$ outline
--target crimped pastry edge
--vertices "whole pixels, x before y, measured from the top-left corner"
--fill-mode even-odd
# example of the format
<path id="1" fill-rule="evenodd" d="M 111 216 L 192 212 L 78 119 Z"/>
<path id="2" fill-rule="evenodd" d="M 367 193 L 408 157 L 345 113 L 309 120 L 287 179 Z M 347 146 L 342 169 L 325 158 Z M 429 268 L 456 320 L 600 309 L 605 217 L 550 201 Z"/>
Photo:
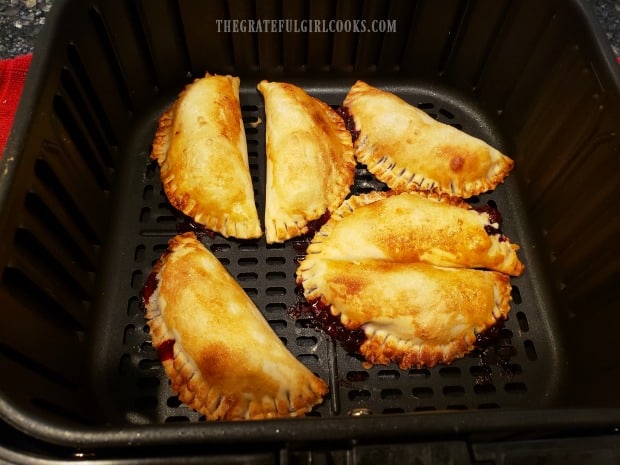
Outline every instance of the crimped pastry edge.
<path id="1" fill-rule="evenodd" d="M 151 336 L 152 344 L 155 349 L 167 341 L 173 340 L 173 359 L 161 361 L 172 388 L 182 402 L 192 409 L 204 414 L 207 420 L 237 420 L 300 417 L 311 411 L 317 405 L 321 403 L 328 389 L 325 382 L 317 377 L 314 386 L 306 385 L 300 396 L 294 397 L 288 396 L 286 401 L 267 401 L 263 399 L 262 403 L 239 402 L 233 393 L 217 393 L 209 387 L 192 358 L 187 355 L 164 320 L 159 303 L 159 289 L 160 285 L 159 274 L 166 265 L 167 257 L 189 240 L 198 240 L 192 231 L 172 237 L 169 241 L 169 245 L 151 269 L 157 276 L 157 285 L 147 301 L 143 301 L 145 315 Z"/>
<path id="2" fill-rule="evenodd" d="M 271 221 L 265 217 L 265 231 L 267 243 L 281 243 L 309 232 L 309 223 L 318 219 L 327 212 L 330 213 L 339 207 L 349 193 L 354 180 L 356 164 L 352 139 L 341 116 L 331 107 L 321 100 L 308 94 L 308 97 L 314 100 L 322 107 L 331 125 L 335 129 L 343 149 L 342 158 L 345 163 L 337 165 L 339 172 L 332 177 L 335 182 L 329 183 L 330 189 L 325 195 L 325 202 L 324 209 L 307 215 L 299 215 L 287 218 L 281 221 Z M 265 98 L 262 87 L 266 85 L 281 84 L 276 81 L 271 82 L 263 79 L 257 84 L 257 88 Z M 304 92 L 306 91 L 300 88 Z"/>
<path id="3" fill-rule="evenodd" d="M 234 237 L 240 239 L 255 239 L 261 237 L 263 233 L 257 213 L 255 221 L 236 222 L 230 221 L 228 214 L 220 218 L 209 214 L 201 209 L 197 202 L 186 194 L 179 193 L 178 186 L 173 172 L 169 167 L 167 159 L 167 152 L 170 146 L 170 133 L 177 105 L 184 97 L 193 84 L 203 78 L 198 78 L 186 85 L 178 95 L 176 99 L 159 118 L 150 153 L 150 158 L 158 162 L 160 169 L 160 175 L 165 194 L 172 206 L 194 220 L 197 223 L 214 232 L 219 233 L 226 237 Z M 239 79 L 238 77 L 227 75 L 225 77 Z M 215 76 L 208 73 L 203 77 Z"/>
<path id="4" fill-rule="evenodd" d="M 331 215 L 329 219 L 316 233 L 307 248 L 306 256 L 300 262 L 296 272 L 297 284 L 303 284 L 308 299 L 317 299 L 316 291 L 317 286 L 313 281 L 312 267 L 315 261 L 320 259 L 325 246 L 324 239 L 328 238 L 333 230 L 340 221 L 351 214 L 357 209 L 366 205 L 394 196 L 418 195 L 433 201 L 469 210 L 474 209 L 466 201 L 461 198 L 442 193 L 435 190 L 427 191 L 421 191 L 399 192 L 391 190 L 387 191 L 374 191 L 349 197 Z M 506 257 L 510 252 L 519 250 L 519 246 L 508 241 L 500 242 L 498 238 L 492 237 L 493 246 L 505 251 Z M 512 276 L 518 276 L 522 274 L 525 268 L 522 262 L 517 258 L 511 269 L 504 272 Z M 481 215 L 488 216 L 484 211 Z"/>
<path id="5" fill-rule="evenodd" d="M 395 160 L 388 154 L 383 153 L 378 157 L 362 130 L 355 144 L 355 151 L 358 161 L 366 165 L 368 169 L 377 179 L 386 184 L 393 190 L 398 192 L 423 191 L 435 190 L 445 194 L 462 198 L 469 198 L 494 189 L 508 176 L 515 162 L 506 157 L 499 157 L 484 178 L 468 182 L 458 186 L 451 182 L 449 186 L 442 186 L 440 182 L 435 180 L 428 176 L 413 172 L 406 167 L 399 168 Z M 490 151 L 495 150 L 490 147 Z"/>
<path id="6" fill-rule="evenodd" d="M 477 335 L 481 333 L 507 318 L 510 311 L 511 293 L 512 286 L 507 278 L 501 287 L 495 286 L 495 306 L 485 321 L 480 324 L 453 341 L 449 344 L 435 347 L 429 344 L 419 345 L 399 338 L 385 331 L 378 331 L 371 333 L 364 327 L 367 338 L 360 348 L 360 353 L 364 356 L 366 369 L 375 364 L 388 365 L 394 361 L 402 370 L 425 367 L 431 368 L 439 363 L 448 365 L 469 353 L 474 349 Z"/>
<path id="7" fill-rule="evenodd" d="M 468 333 L 444 346 L 438 347 L 415 345 L 383 331 L 370 333 L 364 328 L 367 338 L 360 348 L 360 353 L 365 359 L 365 367 L 368 368 L 376 364 L 387 365 L 394 362 L 402 369 L 409 369 L 415 367 L 432 367 L 439 363 L 448 364 L 472 351 L 476 340 L 476 336 L 508 316 L 512 299 L 509 275 L 498 271 L 485 271 L 503 276 L 506 284 L 499 289 L 495 289 L 496 304 L 489 317 L 484 323 L 474 328 Z M 375 191 L 350 197 L 333 213 L 330 218 L 315 235 L 308 249 L 308 254 L 299 264 L 296 274 L 297 285 L 302 286 L 304 297 L 310 302 L 317 301 L 330 308 L 332 315 L 339 317 L 342 324 L 347 327 L 348 320 L 339 309 L 333 307 L 331 302 L 321 292 L 320 284 L 315 280 L 316 264 L 321 260 L 322 238 L 327 237 L 338 222 L 352 213 L 359 207 L 396 195 L 420 195 L 435 201 L 445 203 L 467 209 L 472 207 L 461 198 L 442 193 L 435 190 L 425 191 L 397 192 L 391 190 L 382 192 Z M 348 329 L 358 329 L 357 325 Z"/>
<path id="8" fill-rule="evenodd" d="M 346 95 L 342 105 L 353 119 L 358 136 L 354 143 L 354 151 L 358 161 L 366 165 L 369 171 L 378 179 L 386 184 L 392 189 L 399 192 L 404 192 L 422 190 L 436 190 L 446 194 L 463 198 L 468 198 L 495 189 L 510 173 L 514 165 L 514 160 L 500 152 L 489 144 L 482 141 L 488 147 L 490 156 L 495 159 L 485 178 L 473 180 L 461 186 L 457 186 L 452 183 L 448 186 L 444 186 L 438 181 L 430 178 L 428 174 L 413 173 L 408 167 L 398 166 L 396 161 L 388 154 L 375 150 L 363 128 L 360 128 L 359 119 L 351 109 L 348 102 L 362 92 L 364 87 L 374 88 L 361 80 L 357 80 Z M 410 106 L 415 110 L 422 111 L 413 106 Z M 380 89 L 376 89 L 382 92 L 391 93 Z"/>

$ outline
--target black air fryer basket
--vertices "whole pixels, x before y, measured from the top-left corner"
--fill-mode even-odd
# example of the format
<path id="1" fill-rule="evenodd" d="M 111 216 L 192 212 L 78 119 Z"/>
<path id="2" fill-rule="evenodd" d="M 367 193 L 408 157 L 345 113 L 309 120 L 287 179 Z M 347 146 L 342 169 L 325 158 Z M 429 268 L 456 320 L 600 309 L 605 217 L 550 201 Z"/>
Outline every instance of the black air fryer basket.
<path id="1" fill-rule="evenodd" d="M 620 362 L 614 345 L 620 326 L 620 201 L 620 71 L 588 8 L 579 1 L 503 0 L 256 0 L 57 0 L 38 44 L 14 129 L 0 164 L 0 368 L 0 442 L 6 454 L 84 457 L 218 457 L 214 463 L 239 463 L 256 459 L 259 463 L 373 463 L 376 453 L 386 462 L 425 453 L 490 460 L 537 440 L 575 450 L 585 443 L 560 438 L 592 436 L 587 447 L 609 447 L 620 424 Z M 293 354 L 330 384 L 330 395 L 307 418 L 243 422 L 209 422 L 177 400 L 152 347 L 140 301 L 140 290 L 169 238 L 189 225 L 163 194 L 158 167 L 148 156 L 158 117 L 186 84 L 208 72 L 241 77 L 241 101 L 258 210 L 264 209 L 265 155 L 265 108 L 255 85 L 262 79 L 292 82 L 337 108 L 357 78 L 393 92 L 440 120 L 487 141 L 515 159 L 515 168 L 504 185 L 471 200 L 475 204 L 494 203 L 503 215 L 503 232 L 520 246 L 526 274 L 513 280 L 512 312 L 494 342 L 449 365 L 403 371 L 392 365 L 365 369 L 360 361 L 307 322 L 288 316 L 297 299 L 294 274 L 300 244 L 266 245 L 264 240 L 227 240 L 218 235 L 202 239 L 240 283 Z M 381 186 L 360 164 L 353 192 L 364 192 Z M 250 31 L 250 20 L 285 19 L 282 32 Z M 308 21 L 333 31 L 298 31 Z M 356 24 L 367 32 L 350 30 Z"/>

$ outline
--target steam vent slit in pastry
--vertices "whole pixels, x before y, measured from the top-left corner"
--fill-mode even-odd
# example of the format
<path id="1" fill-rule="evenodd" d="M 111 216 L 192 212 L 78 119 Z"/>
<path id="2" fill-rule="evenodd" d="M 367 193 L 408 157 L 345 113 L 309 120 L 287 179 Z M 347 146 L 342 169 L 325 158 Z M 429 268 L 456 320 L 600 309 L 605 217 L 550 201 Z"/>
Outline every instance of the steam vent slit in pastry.
<path id="1" fill-rule="evenodd" d="M 301 88 L 289 83 L 271 82 L 262 80 L 257 87 L 264 99 L 266 118 L 266 158 L 265 234 L 267 243 L 282 242 L 309 232 L 309 225 L 337 208 L 349 193 L 353 183 L 356 165 L 351 137 L 341 116 L 326 103 L 308 94 Z"/>
<path id="2" fill-rule="evenodd" d="M 464 199 L 493 189 L 507 177 L 513 166 L 513 160 L 485 142 L 449 125 L 439 122 L 420 109 L 408 103 L 392 93 L 373 87 L 362 81 L 357 81 L 352 87 L 343 102 L 343 111 L 353 120 L 350 126 L 355 138 L 354 146 L 356 157 L 380 180 L 396 191 L 434 190 Z"/>
<path id="3" fill-rule="evenodd" d="M 169 247 L 156 264 L 142 292 L 142 297 L 153 345 L 179 399 L 191 408 L 204 414 L 208 420 L 236 420 L 302 416 L 321 402 L 328 389 L 327 384 L 296 359 L 277 336 L 252 301 L 215 256 L 191 232 L 175 236 L 169 242 Z"/>
<path id="4" fill-rule="evenodd" d="M 159 119 L 150 157 L 159 163 L 162 183 L 167 197 L 172 205 L 199 224 L 226 237 L 245 239 L 257 238 L 263 235 L 255 203 L 253 186 L 249 168 L 247 144 L 241 113 L 239 94 L 240 81 L 238 77 L 206 74 L 204 78 L 196 80 L 185 87 L 171 107 Z"/>
<path id="5" fill-rule="evenodd" d="M 498 216 L 489 209 L 474 209 L 461 199 L 433 192 L 374 192 L 347 198 L 313 238 L 297 270 L 296 277 L 311 310 L 319 322 L 328 321 L 328 331 L 339 333 L 365 360 L 367 365 L 396 363 L 403 369 L 451 362 L 474 349 L 477 335 L 505 319 L 510 311 L 511 293 L 510 277 L 522 274 L 525 268 L 516 255 L 519 247 L 501 233 Z"/>

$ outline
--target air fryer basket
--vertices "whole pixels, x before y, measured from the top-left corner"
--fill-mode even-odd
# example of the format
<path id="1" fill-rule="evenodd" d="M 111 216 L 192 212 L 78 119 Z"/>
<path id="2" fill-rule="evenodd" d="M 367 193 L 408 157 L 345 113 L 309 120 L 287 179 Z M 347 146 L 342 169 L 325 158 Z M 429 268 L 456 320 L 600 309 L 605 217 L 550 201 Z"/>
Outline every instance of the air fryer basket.
<path id="1" fill-rule="evenodd" d="M 294 319 L 288 315 L 298 299 L 295 287 L 296 258 L 302 254 L 305 239 L 292 240 L 282 244 L 267 245 L 264 240 L 241 241 L 201 235 L 203 241 L 225 265 L 263 312 L 272 327 L 296 357 L 331 383 L 331 397 L 314 412 L 321 417 L 354 413 L 393 413 L 453 409 L 478 409 L 547 404 L 557 393 L 557 343 L 545 315 L 546 301 L 533 298 L 536 294 L 531 278 L 536 272 L 514 280 L 512 314 L 495 344 L 449 366 L 403 371 L 394 366 L 378 366 L 367 371 L 357 358 L 347 353 L 304 319 Z M 118 234 L 123 238 L 122 253 L 110 259 L 111 279 L 105 287 L 115 290 L 100 313 L 113 321 L 104 324 L 117 338 L 106 337 L 100 342 L 105 348 L 97 351 L 104 357 L 94 364 L 98 366 L 96 386 L 106 386 L 110 390 L 101 394 L 106 411 L 126 422 L 163 422 L 197 420 L 200 416 L 179 403 L 166 382 L 166 377 L 153 349 L 137 295 L 154 262 L 166 248 L 168 238 L 192 225 L 169 205 L 163 192 L 156 163 L 149 162 L 147 156 L 154 129 L 152 122 L 160 112 L 158 108 L 129 143 L 133 157 L 120 186 L 127 209 Z M 253 124 L 266 119 L 262 103 L 253 81 L 243 89 L 241 100 L 250 151 L 250 165 L 261 212 L 263 207 L 265 177 L 264 166 L 265 126 Z M 476 116 L 459 109 L 460 103 L 410 86 L 399 88 L 399 93 L 440 119 L 475 133 L 487 125 Z M 474 203 L 494 202 L 505 215 L 505 233 L 529 243 L 511 223 L 522 224 L 509 191 L 512 182 L 489 195 L 480 196 Z M 328 92 L 317 88 L 313 93 L 325 101 L 337 105 L 342 102 L 351 80 L 325 81 Z M 360 165 L 354 193 L 383 187 Z M 493 134 L 479 134 L 491 141 Z"/>
<path id="2" fill-rule="evenodd" d="M 58 0 L 38 46 L 15 127 L 2 162 L 0 224 L 1 308 L 0 365 L 5 375 L 0 383 L 0 418 L 24 434 L 52 444 L 91 449 L 137 445 L 268 443 L 333 440 L 404 441 L 419 438 L 540 431 L 611 430 L 620 425 L 620 366 L 611 345 L 620 319 L 617 293 L 620 220 L 618 198 L 620 77 L 587 10 L 580 2 L 500 1 L 330 1 L 160 0 L 96 1 Z M 336 108 L 357 78 L 392 91 L 436 118 L 486 140 L 514 158 L 516 167 L 504 185 L 471 201 L 496 204 L 504 217 L 503 230 L 518 245 L 527 273 L 513 280 L 513 309 L 494 343 L 448 366 L 406 370 L 391 365 L 363 369 L 361 362 L 303 320 L 292 319 L 289 310 L 297 301 L 294 274 L 303 239 L 281 245 L 200 236 L 252 298 L 275 331 L 297 358 L 330 383 L 330 393 L 308 418 L 252 422 L 207 422 L 176 399 L 152 347 L 138 296 L 153 263 L 165 249 L 169 238 L 192 225 L 169 205 L 162 189 L 158 168 L 148 157 L 157 119 L 185 84 L 207 72 L 235 74 L 241 78 L 241 101 L 258 210 L 264 210 L 265 154 L 265 106 L 255 86 L 262 78 L 296 83 Z M 396 31 L 364 33 L 232 32 L 219 29 L 217 19 L 395 19 Z M 360 164 L 353 192 L 383 187 Z"/>

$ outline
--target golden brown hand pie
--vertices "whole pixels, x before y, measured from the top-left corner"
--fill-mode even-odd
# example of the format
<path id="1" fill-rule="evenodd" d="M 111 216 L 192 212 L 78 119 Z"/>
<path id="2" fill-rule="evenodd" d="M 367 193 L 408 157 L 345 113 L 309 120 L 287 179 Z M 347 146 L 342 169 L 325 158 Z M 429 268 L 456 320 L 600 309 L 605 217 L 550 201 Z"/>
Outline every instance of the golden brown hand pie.
<path id="1" fill-rule="evenodd" d="M 511 288 L 508 276 L 498 272 L 457 268 L 446 268 L 420 263 L 408 263 L 379 260 L 346 261 L 325 259 L 314 263 L 313 285 L 320 289 L 320 301 L 327 304 L 323 310 L 339 316 L 342 324 L 349 330 L 363 330 L 365 337 L 358 350 L 364 357 L 368 365 L 396 363 L 403 369 L 425 366 L 431 367 L 438 363 L 449 363 L 473 350 L 477 335 L 505 318 L 510 310 Z"/>
<path id="2" fill-rule="evenodd" d="M 197 80 L 187 86 L 175 102 L 160 118 L 152 147 L 151 158 L 156 159 L 161 167 L 161 178 L 165 192 L 171 204 L 198 223 L 224 236 L 245 239 L 261 237 L 262 233 L 255 203 L 253 187 L 249 169 L 246 138 L 240 110 L 238 77 L 213 75 L 207 73 L 205 77 Z"/>
<path id="3" fill-rule="evenodd" d="M 262 81 L 256 86 L 264 97 L 266 117 L 266 168 L 265 231 L 267 243 L 281 242 L 308 232 L 308 223 L 337 208 L 348 194 L 353 181 L 356 165 L 351 137 L 341 117 L 330 106 L 306 93 L 303 89 L 288 83 Z"/>
<path id="4" fill-rule="evenodd" d="M 392 93 L 380 90 L 358 80 L 350 90 L 342 105 L 353 119 L 357 137 L 354 143 L 355 153 L 358 160 L 366 165 L 369 171 L 391 188 L 398 191 L 425 190 L 434 189 L 457 197 L 466 198 L 495 188 L 509 173 L 513 166 L 513 161 L 485 142 L 451 126 L 438 122 L 423 111 L 409 104 Z"/>
<path id="5" fill-rule="evenodd" d="M 477 268 L 483 268 L 498 271 L 515 276 L 521 275 L 524 268 L 516 253 L 519 248 L 498 231 L 499 224 L 493 223 L 488 213 L 477 211 L 460 199 L 435 193 L 415 192 L 396 194 L 389 192 L 374 192 L 348 198 L 315 236 L 308 248 L 303 270 L 312 266 L 313 261 L 326 258 L 346 260 L 371 259 L 399 262 L 423 262 L 439 266 Z"/>
<path id="6" fill-rule="evenodd" d="M 314 236 L 297 271 L 297 281 L 315 312 L 330 312 L 318 317 L 318 321 L 330 321 L 329 315 L 336 316 L 345 329 L 357 333 L 346 337 L 359 343 L 354 349 L 363 355 L 368 364 L 397 362 L 401 368 L 449 363 L 473 349 L 476 335 L 506 317 L 510 309 L 511 294 L 510 275 L 520 275 L 525 268 L 516 255 L 517 245 L 511 244 L 492 221 L 489 212 L 473 210 L 463 200 L 443 194 L 419 192 L 400 193 L 388 192 L 374 192 L 348 198 Z"/>
<path id="7" fill-rule="evenodd" d="M 224 419 L 229 420 L 300 416 L 321 402 L 327 391 L 326 383 L 310 371 L 288 351 L 251 300 L 226 270 L 217 258 L 198 241 L 193 233 L 186 233 L 170 239 L 168 249 L 157 263 L 143 291 L 143 299 L 153 344 L 179 399 L 190 407 L 202 413 L 210 420 Z"/>

